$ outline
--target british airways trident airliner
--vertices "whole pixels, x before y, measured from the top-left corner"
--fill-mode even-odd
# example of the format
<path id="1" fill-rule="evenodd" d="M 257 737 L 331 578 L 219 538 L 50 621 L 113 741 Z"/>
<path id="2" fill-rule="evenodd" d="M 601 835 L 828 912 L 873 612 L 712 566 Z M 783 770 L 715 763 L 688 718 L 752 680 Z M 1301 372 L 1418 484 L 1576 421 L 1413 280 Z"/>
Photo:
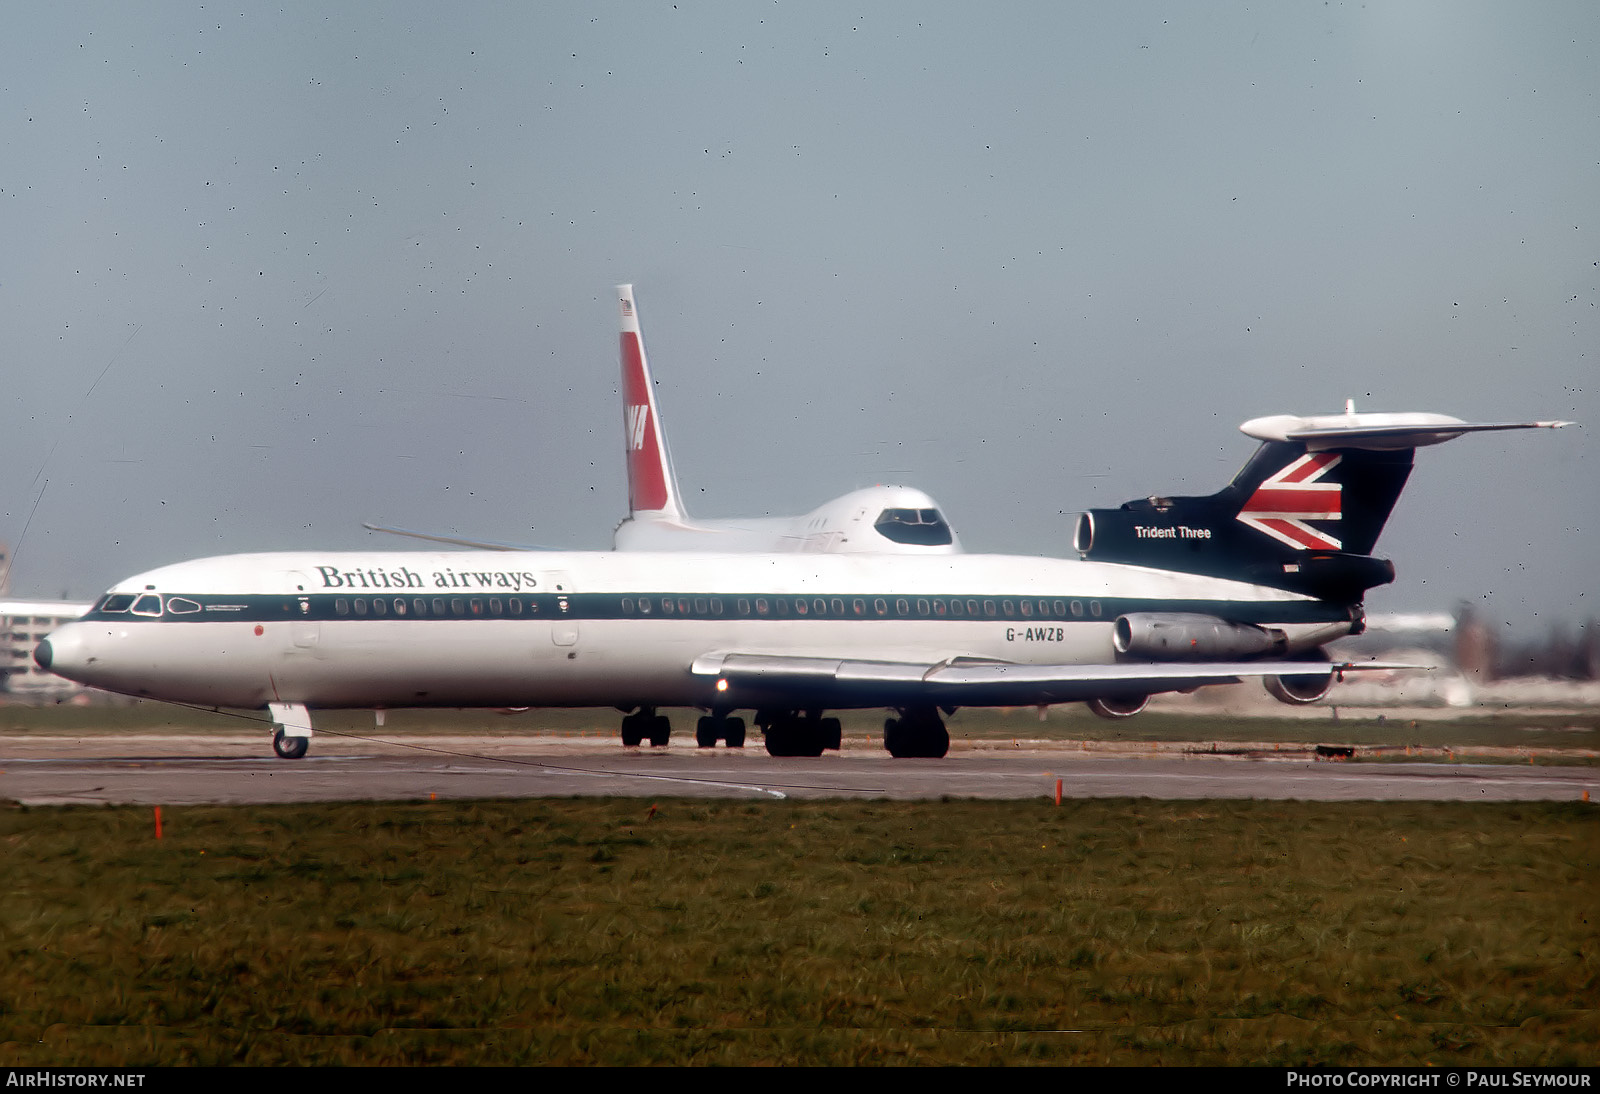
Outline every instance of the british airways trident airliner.
<path id="1" fill-rule="evenodd" d="M 1151 695 L 1258 677 L 1282 702 L 1312 703 L 1345 672 L 1375 666 L 1331 661 L 1322 647 L 1363 629 L 1363 595 L 1395 577 L 1391 563 L 1370 553 L 1412 469 L 1414 449 L 1480 431 L 1560 427 L 1565 422 L 1471 423 L 1432 413 L 1358 413 L 1348 404 L 1343 415 L 1255 418 L 1240 429 L 1262 443 L 1231 483 L 1211 496 L 1145 498 L 1080 515 L 1074 538 L 1077 560 L 964 554 L 650 552 L 297 552 L 233 555 L 178 563 L 119 581 L 82 619 L 58 629 L 36 648 L 39 666 L 86 685 L 156 700 L 267 711 L 279 757 L 305 756 L 315 710 L 429 707 L 616 707 L 624 745 L 667 744 L 671 728 L 661 707 L 699 707 L 698 744 L 743 746 L 748 711 L 773 756 L 816 755 L 841 745 L 837 710 L 886 708 L 884 745 L 894 757 L 943 757 L 950 742 L 942 717 L 960 707 L 1041 705 L 1080 701 L 1107 718 L 1137 715 Z"/>

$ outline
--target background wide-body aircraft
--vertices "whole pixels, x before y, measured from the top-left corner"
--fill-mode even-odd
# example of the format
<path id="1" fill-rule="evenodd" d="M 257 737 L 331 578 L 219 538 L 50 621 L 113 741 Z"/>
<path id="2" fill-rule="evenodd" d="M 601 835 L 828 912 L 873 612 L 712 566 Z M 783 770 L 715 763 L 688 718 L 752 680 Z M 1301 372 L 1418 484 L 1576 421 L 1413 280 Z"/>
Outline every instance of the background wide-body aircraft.
<path id="1" fill-rule="evenodd" d="M 619 551 L 664 551 L 945 555 L 960 552 L 959 542 L 936 502 L 920 489 L 896 485 L 881 485 L 860 489 L 831 500 L 804 515 L 788 517 L 754 517 L 695 520 L 685 510 L 670 456 L 670 450 L 660 418 L 631 284 L 617 285 L 620 320 L 621 393 L 623 402 L 624 451 L 628 482 L 629 514 L 614 531 L 613 548 Z M 420 532 L 368 523 L 369 530 L 488 550 L 544 550 L 531 545 L 507 544 Z"/>
<path id="2" fill-rule="evenodd" d="M 83 618 L 52 633 L 35 652 L 39 665 L 85 685 L 172 702 L 268 710 L 279 756 L 305 755 L 313 710 L 421 707 L 619 707 L 623 744 L 667 743 L 670 728 L 662 707 L 698 707 L 697 743 L 743 745 L 748 710 L 773 755 L 815 755 L 840 745 L 840 724 L 827 710 L 889 708 L 883 743 L 894 756 L 944 756 L 950 742 L 941 716 L 963 706 L 1019 706 L 1081 701 L 1108 718 L 1138 714 L 1150 695 L 1257 677 L 1283 702 L 1315 702 L 1345 670 L 1389 666 L 1330 662 L 1323 645 L 1362 630 L 1365 590 L 1394 580 L 1392 564 L 1370 553 L 1411 472 L 1414 450 L 1474 431 L 1559 427 L 1563 422 L 1469 423 L 1438 414 L 1345 414 L 1254 419 L 1240 428 L 1263 443 L 1230 484 L 1211 496 L 1140 499 L 1079 517 L 1075 560 L 961 554 L 931 499 L 867 491 L 841 498 L 802 518 L 696 523 L 683 514 L 659 425 L 629 288 L 620 289 L 631 510 L 611 552 L 301 552 L 224 556 L 171 565 L 118 582 Z"/>

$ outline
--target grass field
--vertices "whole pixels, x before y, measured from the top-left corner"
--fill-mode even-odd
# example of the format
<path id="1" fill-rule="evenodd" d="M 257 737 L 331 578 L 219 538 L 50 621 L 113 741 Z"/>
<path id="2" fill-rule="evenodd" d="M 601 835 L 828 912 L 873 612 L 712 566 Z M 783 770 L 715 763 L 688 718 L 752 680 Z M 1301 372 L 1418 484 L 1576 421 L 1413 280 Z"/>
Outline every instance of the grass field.
<path id="1" fill-rule="evenodd" d="M 951 1063 L 1594 1064 L 1600 1061 L 1600 817 L 1591 805 L 1072 802 L 734 803 L 565 800 L 547 801 L 167 809 L 158 843 L 149 809 L 11 808 L 1 813 L 0 1062 L 7 1065 L 217 1063 Z"/>

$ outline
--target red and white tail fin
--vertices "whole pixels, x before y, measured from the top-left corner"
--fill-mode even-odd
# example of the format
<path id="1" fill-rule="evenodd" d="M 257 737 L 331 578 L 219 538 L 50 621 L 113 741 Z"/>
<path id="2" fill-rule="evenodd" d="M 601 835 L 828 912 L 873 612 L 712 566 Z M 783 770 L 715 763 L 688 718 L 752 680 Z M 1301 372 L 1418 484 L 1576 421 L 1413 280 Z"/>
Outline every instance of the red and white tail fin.
<path id="1" fill-rule="evenodd" d="M 630 516 L 636 517 L 642 514 L 681 520 L 684 515 L 653 390 L 653 384 L 643 345 L 631 284 L 617 286 L 620 309 L 621 389 L 624 405 L 625 454 L 627 462 Z"/>

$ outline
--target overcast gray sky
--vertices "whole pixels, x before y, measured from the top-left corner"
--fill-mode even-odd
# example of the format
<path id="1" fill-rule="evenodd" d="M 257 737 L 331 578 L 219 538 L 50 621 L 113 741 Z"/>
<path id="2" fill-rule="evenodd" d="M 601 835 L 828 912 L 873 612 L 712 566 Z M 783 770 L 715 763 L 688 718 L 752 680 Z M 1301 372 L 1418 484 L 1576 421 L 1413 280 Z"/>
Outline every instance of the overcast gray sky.
<path id="1" fill-rule="evenodd" d="M 0 533 L 15 549 L 14 593 L 89 597 L 122 576 L 183 558 L 249 550 L 403 548 L 358 527 L 363 518 L 486 538 L 604 549 L 624 506 L 613 284 L 632 280 L 682 485 L 697 516 L 798 513 L 860 484 L 909 482 L 938 497 L 970 550 L 1069 555 L 1072 513 L 1156 492 L 1209 492 L 1226 481 L 1254 447 L 1235 427 L 1251 416 L 1341 409 L 1435 410 L 1474 420 L 1575 417 L 1586 429 L 1472 437 L 1426 451 L 1383 541 L 1401 577 L 1368 601 L 1373 610 L 1446 609 L 1469 599 L 1517 629 L 1600 614 L 1600 496 L 1593 438 L 1600 422 L 1600 4 L 1568 3 L 1162 4 L 678 3 L 56 4 L 14 7 L 0 46 L 0 357 L 7 445 L 0 471 Z"/>

